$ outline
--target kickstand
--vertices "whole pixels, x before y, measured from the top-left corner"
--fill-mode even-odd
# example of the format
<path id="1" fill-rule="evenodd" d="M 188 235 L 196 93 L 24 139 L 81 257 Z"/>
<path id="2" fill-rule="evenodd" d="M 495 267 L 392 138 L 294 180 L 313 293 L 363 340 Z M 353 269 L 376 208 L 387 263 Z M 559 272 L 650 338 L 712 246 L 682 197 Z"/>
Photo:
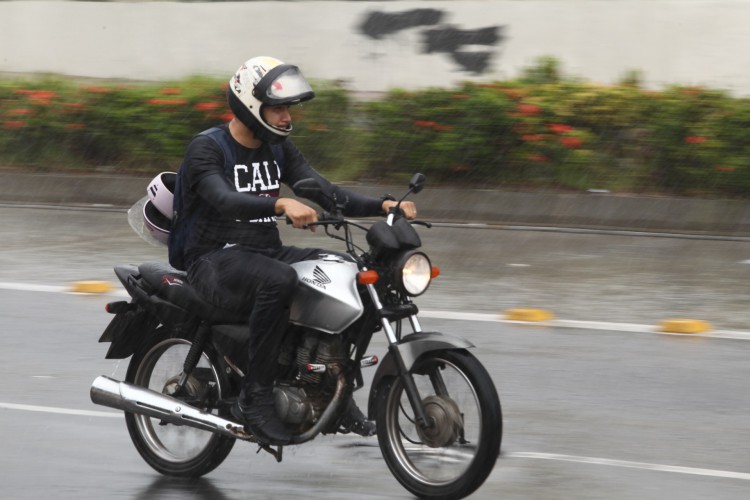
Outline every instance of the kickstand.
<path id="1" fill-rule="evenodd" d="M 282 460 L 283 446 L 278 446 L 275 451 L 269 444 L 259 443 L 259 448 L 256 454 L 262 450 L 267 452 L 273 456 L 276 460 L 279 464 Z"/>

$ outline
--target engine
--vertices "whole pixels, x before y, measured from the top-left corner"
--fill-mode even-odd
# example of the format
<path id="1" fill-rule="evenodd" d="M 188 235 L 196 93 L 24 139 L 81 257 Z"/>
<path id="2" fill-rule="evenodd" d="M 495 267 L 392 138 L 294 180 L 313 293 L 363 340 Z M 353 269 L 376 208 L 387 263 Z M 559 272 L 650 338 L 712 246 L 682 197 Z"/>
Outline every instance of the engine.
<path id="1" fill-rule="evenodd" d="M 298 377 L 295 384 L 286 384 L 277 386 L 274 393 L 277 413 L 284 422 L 291 425 L 299 425 L 301 430 L 310 426 L 317 421 L 332 397 L 336 381 L 328 372 L 327 367 L 331 364 L 343 364 L 348 360 L 339 336 L 312 331 L 308 331 L 303 334 L 301 341 L 297 347 L 295 363 L 297 367 Z"/>

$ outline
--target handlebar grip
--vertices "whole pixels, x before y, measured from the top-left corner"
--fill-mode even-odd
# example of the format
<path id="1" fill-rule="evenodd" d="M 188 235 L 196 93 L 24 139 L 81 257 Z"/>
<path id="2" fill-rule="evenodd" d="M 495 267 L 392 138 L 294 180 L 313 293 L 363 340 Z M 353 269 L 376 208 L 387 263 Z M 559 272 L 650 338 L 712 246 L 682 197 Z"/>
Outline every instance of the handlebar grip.
<path id="1" fill-rule="evenodd" d="M 326 211 L 321 211 L 318 216 L 318 220 L 321 222 L 332 220 L 334 219 L 330 213 Z"/>

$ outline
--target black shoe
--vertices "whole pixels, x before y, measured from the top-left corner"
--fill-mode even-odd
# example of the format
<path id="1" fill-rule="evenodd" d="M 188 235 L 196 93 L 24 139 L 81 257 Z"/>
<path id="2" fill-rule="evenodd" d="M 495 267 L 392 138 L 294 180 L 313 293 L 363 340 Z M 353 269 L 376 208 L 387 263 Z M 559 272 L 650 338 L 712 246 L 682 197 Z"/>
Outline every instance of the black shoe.
<path id="1" fill-rule="evenodd" d="M 263 443 L 273 445 L 285 445 L 290 443 L 291 435 L 286 427 L 279 419 L 275 409 L 272 388 L 265 388 L 252 392 L 249 397 L 240 396 L 230 410 L 233 417 L 243 423 L 246 430 L 254 435 Z"/>
<path id="2" fill-rule="evenodd" d="M 374 421 L 370 421 L 358 407 L 350 395 L 347 405 L 339 421 L 339 428 L 338 432 L 345 433 L 353 432 L 364 437 L 369 437 L 376 434 L 376 425 Z"/>

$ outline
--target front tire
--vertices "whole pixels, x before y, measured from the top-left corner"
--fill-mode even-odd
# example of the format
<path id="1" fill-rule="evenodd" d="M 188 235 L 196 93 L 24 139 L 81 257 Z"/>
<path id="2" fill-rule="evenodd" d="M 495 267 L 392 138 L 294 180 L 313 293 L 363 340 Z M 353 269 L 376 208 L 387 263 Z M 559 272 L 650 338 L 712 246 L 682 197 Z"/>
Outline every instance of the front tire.
<path id="1" fill-rule="evenodd" d="M 225 460 L 235 443 L 235 439 L 190 427 L 165 423 L 156 418 L 125 412 L 125 420 L 132 442 L 143 459 L 154 469 L 164 475 L 197 478 L 212 471 Z M 152 341 L 146 344 L 133 355 L 126 374 L 127 382 L 172 396 L 183 369 L 183 364 L 191 345 L 189 340 L 172 336 L 164 328 L 156 329 Z M 216 398 L 221 394 L 224 383 L 220 370 L 213 357 L 203 352 L 196 368 L 186 384 L 187 395 L 191 398 Z"/>
<path id="2" fill-rule="evenodd" d="M 386 378 L 378 389 L 377 430 L 379 444 L 387 465 L 398 481 L 410 492 L 420 498 L 443 499 L 458 499 L 469 495 L 482 485 L 493 469 L 499 453 L 502 436 L 502 418 L 499 397 L 489 374 L 473 355 L 463 350 L 448 350 L 425 353 L 415 364 L 411 370 L 428 418 L 433 424 L 425 430 L 419 427 L 401 381 L 398 377 Z"/>

